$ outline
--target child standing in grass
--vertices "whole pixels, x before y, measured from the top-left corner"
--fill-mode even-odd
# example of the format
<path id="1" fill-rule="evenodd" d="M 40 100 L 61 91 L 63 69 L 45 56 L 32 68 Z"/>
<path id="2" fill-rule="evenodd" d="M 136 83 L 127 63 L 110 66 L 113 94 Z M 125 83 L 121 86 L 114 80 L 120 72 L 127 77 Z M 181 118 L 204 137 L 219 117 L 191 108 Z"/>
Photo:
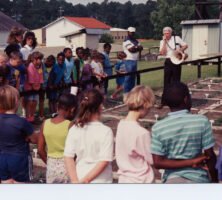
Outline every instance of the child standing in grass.
<path id="1" fill-rule="evenodd" d="M 118 74 L 125 74 L 127 72 L 125 66 L 125 61 L 124 63 L 126 56 L 127 55 L 123 52 L 119 52 L 117 57 L 118 57 L 119 60 L 116 65 L 115 70 L 117 73 Z M 122 77 L 120 77 L 116 78 L 116 82 L 117 86 L 114 92 L 111 96 L 111 98 L 116 99 L 117 99 L 117 94 L 121 92 L 123 90 L 124 86 L 123 87 L 125 78 L 124 76 Z"/>
<path id="2" fill-rule="evenodd" d="M 91 89 L 93 86 L 92 81 L 91 83 L 92 73 L 92 68 L 90 64 L 89 63 L 89 59 L 88 61 L 89 55 L 89 49 L 84 49 L 83 52 L 83 57 L 84 65 L 82 69 L 81 80 L 81 82 L 82 90 L 89 89 Z"/>
<path id="3" fill-rule="evenodd" d="M 99 62 L 100 58 L 100 53 L 96 52 L 92 55 L 92 62 L 91 62 L 93 77 L 92 75 L 94 82 L 93 80 L 93 85 L 95 89 L 99 90 L 100 86 L 99 88 L 101 82 L 103 81 L 101 80 L 107 76 L 107 75 L 108 74 L 104 73 L 103 68 L 100 64 Z"/>
<path id="4" fill-rule="evenodd" d="M 47 163 L 46 182 L 49 183 L 68 183 L 68 178 L 64 163 L 64 159 L 63 156 L 66 137 L 70 128 L 74 124 L 70 120 L 74 119 L 74 114 L 77 107 L 77 97 L 71 94 L 64 94 L 60 96 L 58 104 L 58 114 L 55 118 L 51 119 L 47 119 L 43 124 L 40 131 L 38 146 L 38 152 L 42 160 Z M 48 150 L 46 153 L 46 146 Z"/>
<path id="5" fill-rule="evenodd" d="M 82 70 L 82 69 L 84 65 L 83 56 L 83 52 L 84 48 L 82 47 L 78 47 L 77 49 L 76 47 L 76 52 L 77 58 L 75 60 L 76 71 L 78 80 L 76 81 L 80 81 L 80 77 Z"/>
<path id="6" fill-rule="evenodd" d="M 76 67 L 74 61 L 72 57 L 73 56 L 72 54 L 72 50 L 69 48 L 65 48 L 63 51 L 63 52 L 65 56 L 65 61 L 66 69 L 65 73 L 64 78 L 65 83 L 70 85 L 71 84 L 76 84 L 77 82 L 77 76 Z"/>
<path id="7" fill-rule="evenodd" d="M 44 119 L 44 108 L 45 92 L 47 96 L 48 99 L 49 95 L 49 89 L 50 91 L 49 84 L 49 78 L 51 70 L 55 63 L 55 57 L 52 55 L 51 55 L 47 57 L 43 63 L 42 61 L 43 71 L 43 79 L 44 83 L 42 84 L 41 89 L 39 95 L 39 117 L 40 121 L 43 121 Z"/>
<path id="8" fill-rule="evenodd" d="M 61 93 L 62 91 L 60 88 L 64 86 L 64 78 L 66 67 L 64 61 L 65 63 L 65 56 L 63 52 L 59 52 L 57 56 L 57 61 L 53 67 L 49 78 L 49 85 L 50 89 L 48 94 L 50 109 L 51 114 L 56 113 L 57 111 L 56 101 L 58 96 L 58 93 Z"/>
<path id="9" fill-rule="evenodd" d="M 118 172 L 119 178 L 119 183 L 153 183 L 155 180 L 154 176 L 154 172 L 152 168 L 153 161 L 152 156 L 150 149 L 151 137 L 149 131 L 144 128 L 139 124 L 138 120 L 144 118 L 147 114 L 149 112 L 149 108 L 153 105 L 155 99 L 152 91 L 149 87 L 145 86 L 137 86 L 129 93 L 124 97 L 124 103 L 128 106 L 129 112 L 125 119 L 121 120 L 118 125 L 116 139 L 116 158 L 117 164 L 119 168 Z"/>
<path id="10" fill-rule="evenodd" d="M 33 143 L 37 143 L 37 136 L 34 132 L 33 128 L 27 120 L 18 116 L 16 113 L 19 106 L 19 92 L 13 87 L 7 85 L 0 87 L 0 110 L 4 110 L 4 113 L 0 114 L 0 125 L 1 129 L 0 134 L 0 169 L 0 177 L 1 183 L 14 183 L 29 182 L 31 178 L 31 174 L 32 165 L 29 146 L 29 142 Z"/>
<path id="11" fill-rule="evenodd" d="M 113 158 L 113 134 L 111 129 L 100 122 L 100 118 L 103 105 L 103 96 L 98 90 L 92 89 L 84 92 L 81 99 L 80 110 L 76 120 L 75 124 L 69 131 L 66 141 L 64 153 L 65 163 L 68 174 L 70 178 L 71 183 L 112 183 L 112 169 L 111 162 Z M 76 157 L 76 160 L 73 158 Z"/>
<path id="12" fill-rule="evenodd" d="M 38 92 L 40 89 L 40 87 L 43 82 L 43 73 L 42 64 L 43 54 L 39 52 L 34 52 L 31 56 L 31 61 L 32 61 L 29 65 L 27 71 L 27 78 L 25 82 L 24 87 L 26 91 L 30 91 L 33 90 L 37 92 L 35 94 L 27 95 L 25 96 L 26 102 L 26 117 L 29 122 L 33 122 L 34 120 L 34 116 L 36 109 L 37 104 L 39 97 Z"/>

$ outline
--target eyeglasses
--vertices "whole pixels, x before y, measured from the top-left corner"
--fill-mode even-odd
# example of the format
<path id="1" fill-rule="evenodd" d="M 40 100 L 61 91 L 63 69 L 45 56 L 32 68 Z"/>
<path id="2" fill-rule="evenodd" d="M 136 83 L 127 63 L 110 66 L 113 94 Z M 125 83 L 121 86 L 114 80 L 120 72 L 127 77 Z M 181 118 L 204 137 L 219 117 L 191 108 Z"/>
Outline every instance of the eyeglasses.
<path id="1" fill-rule="evenodd" d="M 28 37 L 27 40 L 33 40 L 33 38 L 32 37 Z"/>

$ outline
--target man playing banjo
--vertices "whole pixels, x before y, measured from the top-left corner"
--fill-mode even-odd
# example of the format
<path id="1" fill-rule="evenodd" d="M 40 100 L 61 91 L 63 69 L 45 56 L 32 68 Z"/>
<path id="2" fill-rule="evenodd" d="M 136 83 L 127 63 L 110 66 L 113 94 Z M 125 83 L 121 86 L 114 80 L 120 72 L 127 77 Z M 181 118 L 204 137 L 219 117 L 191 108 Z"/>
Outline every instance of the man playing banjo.
<path id="1" fill-rule="evenodd" d="M 166 59 L 164 65 L 164 88 L 161 101 L 161 104 L 158 105 L 158 108 L 162 108 L 164 105 L 164 93 L 169 84 L 173 82 L 180 82 L 181 76 L 181 65 L 179 64 L 175 64 L 171 61 L 172 55 L 176 52 L 182 52 L 189 47 L 187 45 L 179 36 L 172 36 L 172 30 L 170 27 L 166 27 L 164 28 L 163 29 L 163 38 L 160 42 L 160 54 L 166 57 Z M 185 58 L 183 59 L 185 59 L 189 56 L 186 54 L 184 56 Z M 181 53 L 177 55 L 180 56 L 184 53 Z"/>

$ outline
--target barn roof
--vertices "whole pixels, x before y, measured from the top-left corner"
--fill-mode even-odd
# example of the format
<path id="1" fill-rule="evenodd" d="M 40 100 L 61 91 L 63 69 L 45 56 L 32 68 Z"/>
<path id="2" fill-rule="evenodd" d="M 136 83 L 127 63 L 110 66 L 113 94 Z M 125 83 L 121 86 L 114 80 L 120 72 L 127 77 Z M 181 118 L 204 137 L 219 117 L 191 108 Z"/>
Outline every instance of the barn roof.
<path id="1" fill-rule="evenodd" d="M 112 28 L 111 26 L 107 25 L 104 23 L 94 18 L 82 17 L 64 17 L 64 18 L 69 20 L 85 28 L 96 29 L 108 29 Z"/>
<path id="2" fill-rule="evenodd" d="M 6 15 L 2 12 L 0 10 L 0 31 L 10 31 L 13 27 L 17 27 L 23 29 L 23 30 L 27 30 L 27 28 L 26 28 L 22 25 L 14 20 L 10 17 Z"/>

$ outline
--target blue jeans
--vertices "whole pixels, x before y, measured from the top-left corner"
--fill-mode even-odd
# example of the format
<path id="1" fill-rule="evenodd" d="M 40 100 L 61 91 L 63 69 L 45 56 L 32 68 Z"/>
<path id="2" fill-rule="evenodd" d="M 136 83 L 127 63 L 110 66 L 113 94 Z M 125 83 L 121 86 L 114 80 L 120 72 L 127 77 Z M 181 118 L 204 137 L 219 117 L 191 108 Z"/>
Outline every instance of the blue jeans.
<path id="1" fill-rule="evenodd" d="M 136 75 L 134 74 L 132 75 L 125 76 L 124 85 L 124 93 L 128 93 L 129 92 L 133 89 L 135 85 Z M 125 63 L 126 71 L 128 72 L 137 71 L 137 61 L 135 60 L 126 60 Z"/>

